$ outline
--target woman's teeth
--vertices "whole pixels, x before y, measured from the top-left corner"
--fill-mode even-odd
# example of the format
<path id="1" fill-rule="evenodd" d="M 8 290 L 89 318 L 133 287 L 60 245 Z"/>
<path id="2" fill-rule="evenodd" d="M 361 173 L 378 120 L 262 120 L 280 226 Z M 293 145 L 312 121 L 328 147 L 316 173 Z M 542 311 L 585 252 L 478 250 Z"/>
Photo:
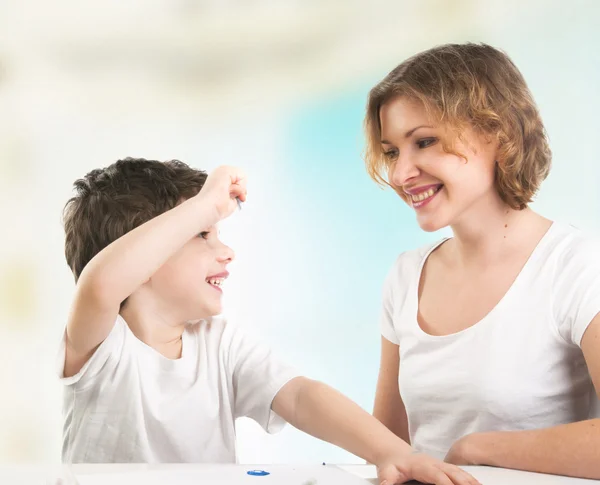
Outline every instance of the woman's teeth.
<path id="1" fill-rule="evenodd" d="M 437 192 L 440 187 L 436 187 L 428 190 L 424 192 L 418 193 L 420 194 L 411 195 L 411 198 L 413 202 L 419 202 L 431 197 Z"/>

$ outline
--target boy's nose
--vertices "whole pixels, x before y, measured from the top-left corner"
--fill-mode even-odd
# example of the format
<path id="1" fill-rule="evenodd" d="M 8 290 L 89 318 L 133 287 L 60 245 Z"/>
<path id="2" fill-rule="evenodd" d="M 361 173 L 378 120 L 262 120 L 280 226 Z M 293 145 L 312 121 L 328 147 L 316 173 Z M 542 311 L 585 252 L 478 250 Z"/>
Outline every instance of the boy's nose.
<path id="1" fill-rule="evenodd" d="M 228 246 L 223 244 L 219 251 L 217 258 L 218 261 L 226 264 L 231 262 L 235 258 L 235 254 L 233 250 Z"/>

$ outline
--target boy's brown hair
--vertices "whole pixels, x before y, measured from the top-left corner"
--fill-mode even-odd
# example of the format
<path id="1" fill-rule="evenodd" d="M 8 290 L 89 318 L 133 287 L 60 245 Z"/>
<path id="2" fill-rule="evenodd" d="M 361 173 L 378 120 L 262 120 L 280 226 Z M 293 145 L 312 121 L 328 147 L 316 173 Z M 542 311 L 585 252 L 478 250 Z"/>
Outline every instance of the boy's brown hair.
<path id="1" fill-rule="evenodd" d="M 205 172 L 192 168 L 180 161 L 175 160 L 163 162 L 138 158 L 125 158 L 103 169 L 96 169 L 74 183 L 76 195 L 67 202 L 63 212 L 63 219 L 65 231 L 65 254 L 67 262 L 77 281 L 85 267 L 94 256 L 107 246 L 128 232 L 157 216 L 175 207 L 181 200 L 193 197 L 200 191 L 207 177 Z"/>
<path id="2" fill-rule="evenodd" d="M 496 166 L 495 182 L 499 195 L 506 204 L 515 209 L 523 209 L 532 201 L 542 182 L 547 177 L 551 163 L 551 155 L 545 130 L 539 112 L 523 77 L 515 65 L 506 54 L 488 45 L 468 43 L 464 44 L 450 44 L 436 47 L 413 56 L 398 66 L 370 91 L 365 118 L 366 143 L 365 160 L 369 175 L 377 182 L 383 185 L 390 185 L 383 176 L 390 167 L 382 154 L 379 111 L 382 104 L 397 96 L 404 96 L 420 101 L 433 119 L 449 127 L 458 140 L 463 127 L 469 126 L 497 141 L 499 145 L 499 154 Z M 464 156 L 453 149 L 453 140 L 442 140 L 442 146 L 446 152 Z"/>

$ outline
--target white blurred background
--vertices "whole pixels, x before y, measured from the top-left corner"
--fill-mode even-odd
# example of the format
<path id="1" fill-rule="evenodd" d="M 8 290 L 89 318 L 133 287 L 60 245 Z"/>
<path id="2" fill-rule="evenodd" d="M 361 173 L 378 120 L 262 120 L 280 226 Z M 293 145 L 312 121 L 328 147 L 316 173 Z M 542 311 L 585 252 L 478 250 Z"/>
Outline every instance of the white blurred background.
<path id="1" fill-rule="evenodd" d="M 333 385 L 371 411 L 379 359 L 379 297 L 382 281 L 397 253 L 441 236 L 420 233 L 409 210 L 389 191 L 380 191 L 367 177 L 361 159 L 363 110 L 369 88 L 406 57 L 443 42 L 483 41 L 505 50 L 521 68 L 542 111 L 554 154 L 554 167 L 534 207 L 547 215 L 593 231 L 600 231 L 600 207 L 597 114 L 600 110 L 600 2 L 577 0 L 334 1 L 251 0 L 37 1 L 0 0 L 0 403 L 0 462 L 59 462 L 61 443 L 61 388 L 55 377 L 55 355 L 75 284 L 63 258 L 62 207 L 70 195 L 73 180 L 125 156 L 181 160 L 207 171 L 222 163 L 241 165 L 250 176 L 249 202 L 223 226 L 226 240 L 238 253 L 226 291 L 228 310 L 308 375 Z M 292 462 L 358 463 L 358 458 L 289 428 L 277 436 L 267 436 L 251 421 L 239 421 L 239 461 L 247 463 Z"/>

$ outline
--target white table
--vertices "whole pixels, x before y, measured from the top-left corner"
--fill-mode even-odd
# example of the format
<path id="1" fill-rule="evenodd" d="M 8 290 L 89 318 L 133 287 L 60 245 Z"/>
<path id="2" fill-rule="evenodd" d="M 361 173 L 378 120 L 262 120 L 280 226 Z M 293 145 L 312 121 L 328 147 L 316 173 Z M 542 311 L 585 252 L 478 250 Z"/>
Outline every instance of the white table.
<path id="1" fill-rule="evenodd" d="M 477 479 L 484 485 L 527 485 L 531 484 L 540 485 L 599 485 L 600 481 L 580 479 L 567 477 L 540 474 L 497 468 L 474 466 L 461 467 Z M 368 480 L 373 484 L 377 484 L 377 476 L 375 466 L 357 465 L 339 467 L 343 469 Z"/>
<path id="2" fill-rule="evenodd" d="M 145 483 L 152 485 L 213 485 L 251 485 L 368 485 L 377 484 L 377 476 L 375 467 L 366 465 L 342 465 L 338 467 L 331 465 L 324 467 L 320 465 L 183 465 L 114 465 L 73 465 L 70 470 L 77 478 L 80 485 L 95 485 L 100 484 L 115 485 Z M 485 485 L 598 485 L 600 481 L 587 480 L 485 467 L 463 467 Z M 69 470 L 59 466 L 53 467 L 17 465 L 0 465 L 0 485 L 73 485 L 78 482 L 69 481 Z M 248 470 L 262 469 L 271 472 L 268 477 L 251 477 L 246 474 Z M 57 483 L 56 478 L 62 475 L 63 481 Z"/>

